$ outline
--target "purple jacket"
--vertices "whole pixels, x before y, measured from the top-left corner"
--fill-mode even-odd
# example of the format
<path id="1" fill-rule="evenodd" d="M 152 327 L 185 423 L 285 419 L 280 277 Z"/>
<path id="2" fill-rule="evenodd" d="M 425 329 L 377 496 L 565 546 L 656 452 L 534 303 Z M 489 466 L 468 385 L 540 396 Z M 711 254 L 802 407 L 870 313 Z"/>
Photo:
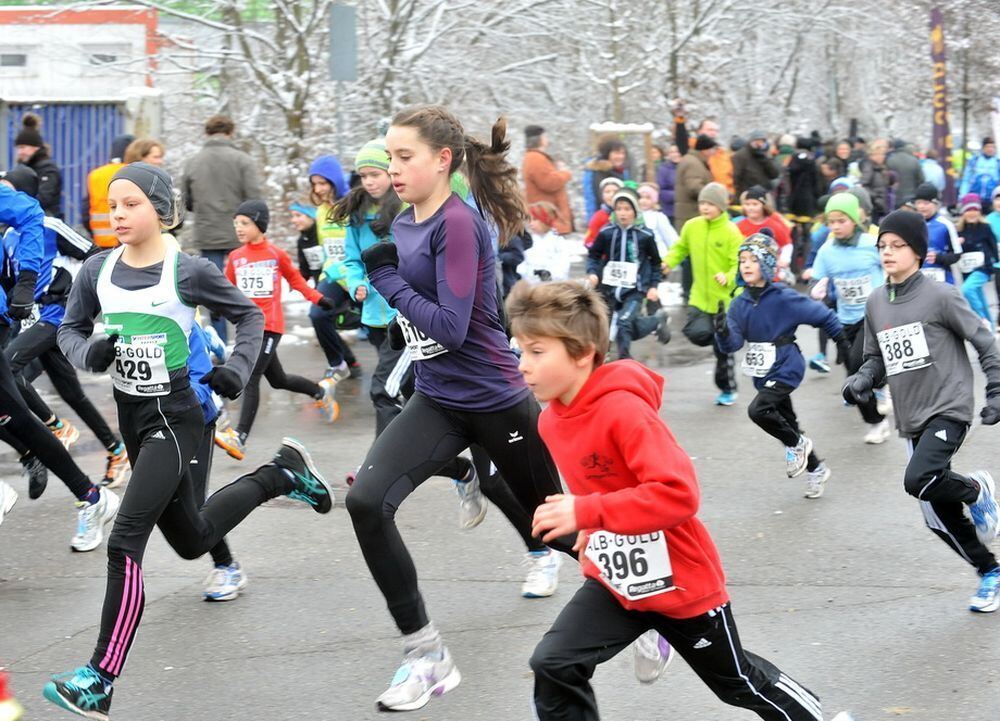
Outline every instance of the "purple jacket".
<path id="1" fill-rule="evenodd" d="M 518 361 L 510 346 L 500 319 L 496 277 L 496 260 L 487 226 L 481 215 L 453 193 L 432 217 L 417 223 L 412 206 L 400 213 L 393 222 L 392 233 L 399 256 L 399 267 L 383 266 L 368 274 L 371 285 L 421 334 L 437 343 L 440 354 L 414 363 L 417 390 L 447 408 L 471 411 L 492 411 L 506 409 L 521 401 L 530 392 L 518 369 Z"/>
<path id="2" fill-rule="evenodd" d="M 675 188 L 677 165 L 669 160 L 664 160 L 657 169 L 656 179 L 659 187 L 659 194 L 660 210 L 672 220 L 674 216 Z"/>

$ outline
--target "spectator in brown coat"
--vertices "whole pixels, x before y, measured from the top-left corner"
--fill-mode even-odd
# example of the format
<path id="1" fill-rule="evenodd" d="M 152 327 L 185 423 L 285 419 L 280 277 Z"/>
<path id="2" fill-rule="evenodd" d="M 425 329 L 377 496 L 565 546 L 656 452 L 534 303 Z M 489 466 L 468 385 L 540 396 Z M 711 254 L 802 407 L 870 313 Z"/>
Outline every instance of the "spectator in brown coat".
<path id="1" fill-rule="evenodd" d="M 698 135 L 693 150 L 684 155 L 677 167 L 675 190 L 675 227 L 679 231 L 688 220 L 699 215 L 698 206 L 698 194 L 708 183 L 713 182 L 713 176 L 709 165 L 710 159 L 717 151 L 717 143 L 706 135 Z"/>
<path id="2" fill-rule="evenodd" d="M 560 234 L 565 235 L 573 230 L 573 223 L 566 186 L 572 178 L 572 174 L 562 162 L 555 161 L 545 152 L 550 144 L 546 131 L 541 126 L 530 125 L 525 128 L 525 138 L 526 150 L 522 164 L 522 176 L 525 188 L 525 198 L 528 205 L 538 202 L 547 202 L 556 207 L 558 215 L 552 227 Z"/>

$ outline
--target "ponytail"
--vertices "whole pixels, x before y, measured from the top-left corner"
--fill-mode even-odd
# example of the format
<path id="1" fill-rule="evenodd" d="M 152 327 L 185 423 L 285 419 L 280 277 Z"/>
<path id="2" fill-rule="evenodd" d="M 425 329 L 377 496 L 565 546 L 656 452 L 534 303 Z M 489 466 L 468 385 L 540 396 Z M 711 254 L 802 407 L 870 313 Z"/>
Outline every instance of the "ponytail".
<path id="1" fill-rule="evenodd" d="M 327 216 L 327 222 L 342 225 L 359 225 L 365 222 L 366 214 L 375 207 L 377 214 L 371 224 L 371 228 L 377 238 L 388 236 L 393 221 L 400 211 L 402 204 L 394 188 L 390 187 L 380 200 L 376 200 L 360 184 L 353 188 L 343 197 L 334 203 Z"/>
<path id="2" fill-rule="evenodd" d="M 499 229 L 499 244 L 504 247 L 509 240 L 522 232 L 528 215 L 517 181 L 517 169 L 505 158 L 511 143 L 506 139 L 507 121 L 501 117 L 493 124 L 490 146 L 470 136 L 465 136 L 465 160 L 471 192 L 478 206 L 488 218 L 492 218 Z"/>
<path id="3" fill-rule="evenodd" d="M 517 180 L 517 170 L 505 159 L 510 145 L 506 138 L 506 120 L 501 118 L 493 125 L 490 145 L 465 134 L 463 127 L 456 117 L 443 107 L 427 105 L 402 111 L 393 118 L 391 125 L 416 128 L 421 139 L 435 149 L 449 148 L 453 154 L 449 172 L 454 173 L 465 163 L 472 194 L 483 215 L 497 224 L 500 245 L 505 246 L 510 239 L 522 232 L 527 214 Z"/>

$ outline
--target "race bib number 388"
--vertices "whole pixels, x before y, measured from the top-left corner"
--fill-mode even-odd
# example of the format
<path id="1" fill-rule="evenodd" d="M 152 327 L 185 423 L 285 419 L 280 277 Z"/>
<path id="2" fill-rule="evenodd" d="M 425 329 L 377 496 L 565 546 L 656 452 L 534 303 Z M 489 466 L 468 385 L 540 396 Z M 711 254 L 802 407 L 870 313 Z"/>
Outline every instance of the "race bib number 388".
<path id="1" fill-rule="evenodd" d="M 876 335 L 886 370 L 887 375 L 891 376 L 929 366 L 933 363 L 928 346 L 922 323 L 916 322 L 879 331 Z"/>
<path id="2" fill-rule="evenodd" d="M 675 589 L 672 574 L 672 569 L 663 532 L 657 532 L 634 536 L 623 536 L 604 531 L 595 531 L 589 537 L 585 554 L 598 568 L 602 578 L 614 592 L 629 600 L 637 600 L 664 593 Z"/>

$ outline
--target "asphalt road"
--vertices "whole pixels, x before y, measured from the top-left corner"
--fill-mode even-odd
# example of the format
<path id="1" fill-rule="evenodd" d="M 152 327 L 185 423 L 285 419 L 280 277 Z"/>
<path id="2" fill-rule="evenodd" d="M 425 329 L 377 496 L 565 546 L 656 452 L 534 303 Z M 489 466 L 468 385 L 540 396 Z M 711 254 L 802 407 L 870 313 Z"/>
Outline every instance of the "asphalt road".
<path id="1" fill-rule="evenodd" d="M 924 528 L 919 507 L 900 487 L 906 450 L 900 440 L 865 447 L 860 417 L 839 402 L 841 368 L 825 378 L 812 373 L 794 399 L 804 426 L 834 472 L 823 499 L 804 500 L 801 481 L 785 478 L 783 448 L 750 423 L 744 410 L 753 393 L 746 381 L 735 408 L 714 407 L 710 354 L 687 344 L 680 333 L 665 350 L 649 339 L 636 344 L 637 355 L 668 378 L 662 414 L 697 466 L 703 495 L 701 515 L 720 548 L 743 642 L 820 695 L 827 715 L 850 708 L 859 721 L 996 721 L 1000 716 L 1000 615 L 974 615 L 965 608 L 977 582 L 973 571 Z M 338 507 L 325 517 L 283 498 L 260 509 L 232 534 L 231 542 L 250 579 L 249 589 L 235 602 L 213 605 L 200 600 L 209 560 L 183 561 L 154 533 L 144 564 L 148 605 L 124 675 L 116 685 L 112 717 L 121 721 L 291 719 L 354 721 L 377 718 L 373 701 L 388 683 L 400 659 L 398 636 L 360 554 L 340 493 Z M 458 531 L 456 498 L 447 480 L 431 479 L 399 511 L 398 522 L 417 565 L 428 607 L 464 675 L 462 686 L 409 717 L 431 721 L 528 721 L 532 681 L 527 662 L 532 649 L 581 580 L 575 563 L 563 564 L 560 589 L 550 600 L 525 600 L 519 596 L 524 548 L 495 508 L 474 532 Z M 0 529 L 0 659 L 30 720 L 70 718 L 40 698 L 48 674 L 70 670 L 90 658 L 103 596 L 106 560 L 103 550 L 77 555 L 68 550 L 76 519 L 70 497 L 55 477 L 43 499 L 29 502 L 14 455 L 0 456 L 0 474 L 22 492 L 22 499 Z M 366 379 L 341 384 L 342 417 L 334 426 L 322 423 L 307 399 L 265 389 L 246 462 L 217 455 L 212 484 L 216 488 L 273 453 L 286 433 L 306 442 L 325 474 L 342 488 L 344 475 L 360 463 L 374 431 Z M 594 682 L 605 720 L 732 721 L 757 717 L 719 703 L 680 660 L 653 686 L 640 686 L 632 676 L 630 652 L 600 667 Z M 955 463 L 957 469 L 991 468 L 998 430 L 976 428 Z M 323 370 L 320 352 L 312 341 L 284 340 L 280 352 L 285 368 L 316 376 Z M 103 452 L 85 428 L 75 453 L 85 470 L 103 472 Z M 109 382 L 91 377 L 86 383 L 95 401 L 114 418 Z M 374 355 L 363 342 L 355 348 L 368 369 Z M 801 344 L 811 354 L 816 334 L 806 331 Z"/>

